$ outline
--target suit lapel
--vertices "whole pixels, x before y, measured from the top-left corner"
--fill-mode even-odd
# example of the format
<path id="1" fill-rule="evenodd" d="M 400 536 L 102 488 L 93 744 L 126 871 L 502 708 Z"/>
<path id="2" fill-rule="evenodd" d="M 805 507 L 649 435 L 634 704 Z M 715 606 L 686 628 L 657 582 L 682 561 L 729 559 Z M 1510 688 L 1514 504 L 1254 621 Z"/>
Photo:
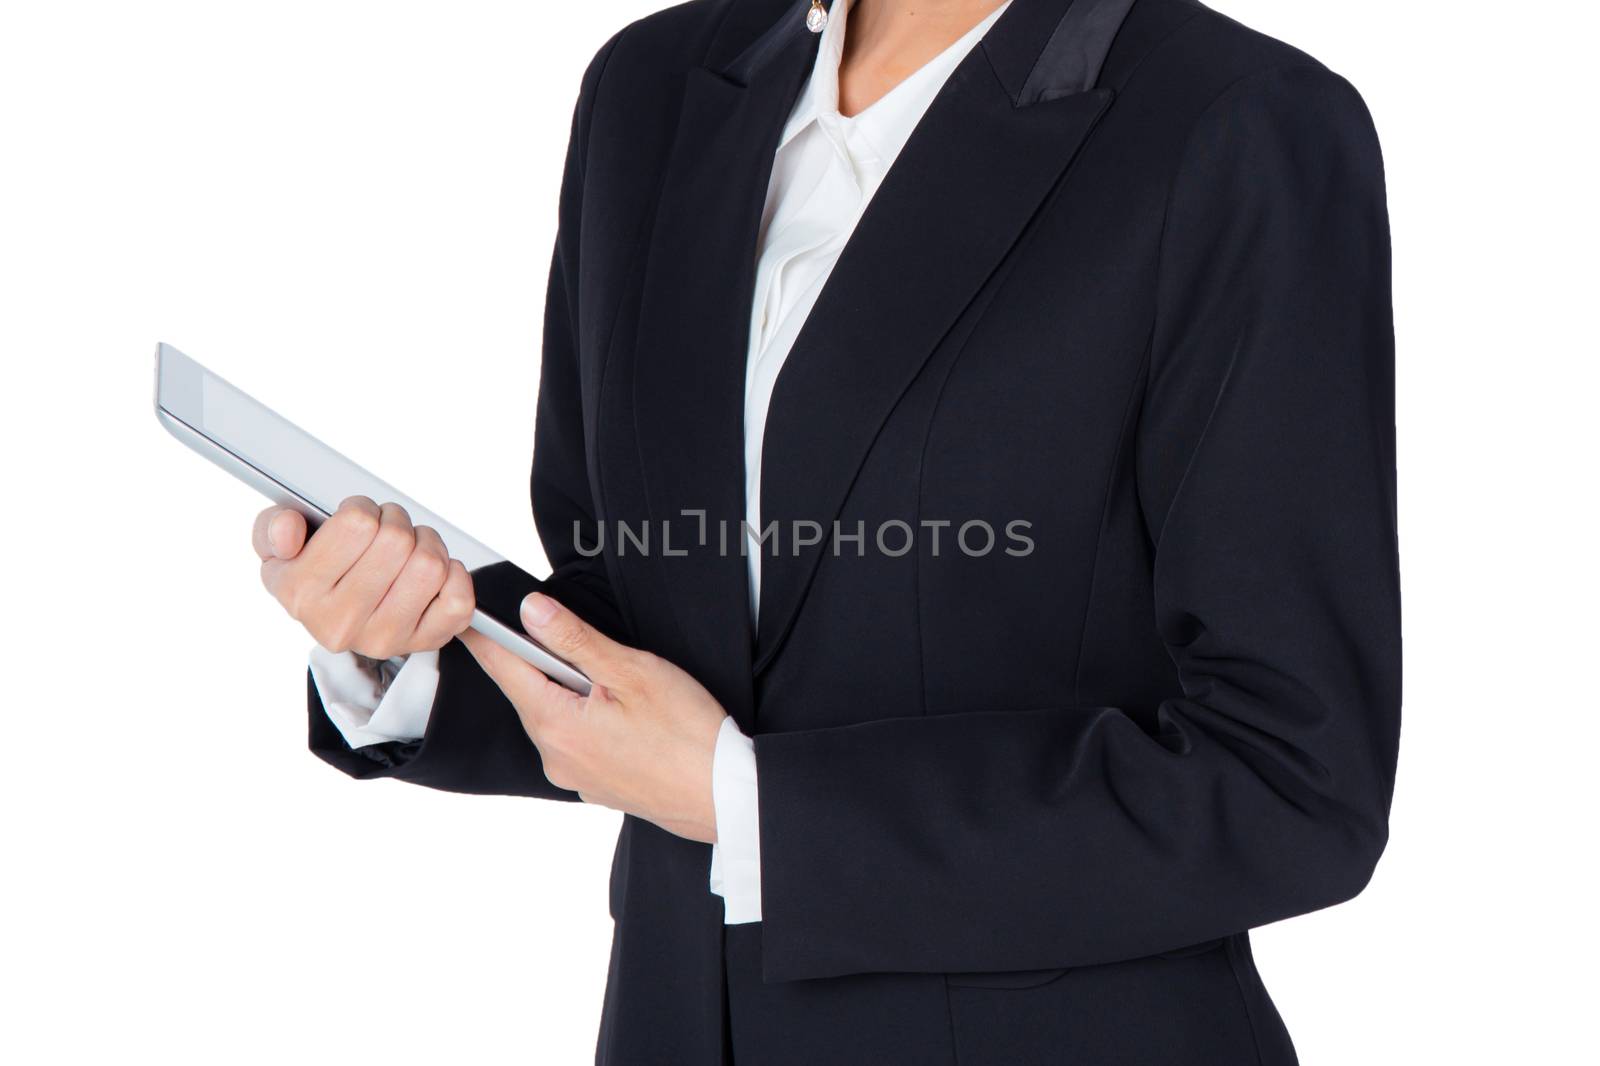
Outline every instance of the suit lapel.
<path id="1" fill-rule="evenodd" d="M 752 641 L 745 562 L 739 554 L 739 523 L 743 516 L 743 386 L 759 224 L 778 137 L 815 57 L 815 37 L 804 30 L 804 8 L 785 2 L 786 15 L 726 63 L 689 71 L 678 129 L 657 210 L 641 294 L 633 402 L 653 540 L 649 548 L 668 587 L 686 667 L 721 677 L 725 691 L 737 673 L 748 691 Z M 729 711 L 748 729 L 749 700 Z M 723 38 L 739 34 L 741 27 L 724 27 Z M 659 540 L 670 526 L 671 543 Z"/>
<path id="2" fill-rule="evenodd" d="M 765 431 L 762 478 L 762 526 L 778 522 L 780 551 L 764 556 L 755 670 L 759 673 L 777 654 L 820 559 L 831 543 L 831 526 L 878 431 L 905 390 L 1019 237 L 1110 103 L 1111 91 L 1090 89 L 1099 64 L 1052 64 L 1067 72 L 1068 82 L 1051 81 L 1038 70 L 1052 67 L 1050 51 L 1018 44 L 1018 30 L 1047 41 L 1027 23 L 1045 14 L 1050 27 L 1069 22 L 1045 0 L 1019 0 L 954 72 L 900 154 L 839 258 L 776 382 Z M 820 523 L 826 531 L 821 543 L 796 550 L 795 521 Z M 997 66 L 990 50 L 1028 63 L 1019 72 Z M 1078 15 L 1109 0 L 1077 0 Z M 1081 52 L 1082 38 L 1068 43 Z"/>
<path id="3" fill-rule="evenodd" d="M 739 552 L 743 499 L 743 389 L 759 224 L 778 137 L 815 58 L 816 37 L 803 28 L 804 5 L 793 0 L 735 4 L 704 66 L 690 70 L 644 268 L 633 379 L 633 406 L 654 554 L 670 595 L 683 663 L 728 690 L 734 674 L 743 674 L 742 692 L 729 709 L 745 730 L 753 726 L 749 691 L 754 644 L 757 672 L 772 659 L 799 606 L 823 546 L 790 555 L 788 532 L 780 556 L 764 558 L 759 630 L 752 642 L 745 562 Z M 832 522 L 879 428 L 905 389 L 1017 239 L 1110 102 L 1110 91 L 1091 91 L 1099 62 L 1059 62 L 1061 47 L 1102 58 L 1111 40 L 1056 42 L 1071 0 L 1013 0 L 1013 6 L 951 76 L 895 163 L 841 256 L 780 374 L 767 419 L 762 486 L 763 520 Z M 778 20 L 751 41 L 755 24 L 773 16 Z M 1126 4 L 1129 0 L 1075 0 L 1080 5 Z M 671 523 L 671 545 L 661 542 L 663 523 Z M 1064 69 L 1073 85 L 1048 76 Z"/>

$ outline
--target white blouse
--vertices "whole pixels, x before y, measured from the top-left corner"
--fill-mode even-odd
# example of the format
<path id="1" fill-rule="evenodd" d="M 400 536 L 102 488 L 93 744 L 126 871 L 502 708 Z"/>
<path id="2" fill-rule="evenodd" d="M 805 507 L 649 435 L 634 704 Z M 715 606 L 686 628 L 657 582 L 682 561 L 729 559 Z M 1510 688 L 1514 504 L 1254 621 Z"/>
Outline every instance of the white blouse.
<path id="1" fill-rule="evenodd" d="M 853 230 L 897 156 L 948 77 L 1005 10 L 1008 0 L 952 45 L 856 116 L 844 117 L 838 110 L 838 77 L 848 17 L 848 0 L 836 0 L 822 33 L 814 68 L 785 125 L 775 157 L 760 230 L 745 387 L 745 475 L 747 531 L 759 531 L 761 466 L 765 424 L 774 386 L 796 339 Z M 438 681 L 437 653 L 417 653 L 375 678 L 350 653 L 335 654 L 318 647 L 311 651 L 311 671 L 328 715 L 351 747 L 422 737 Z M 727 924 L 761 921 L 757 778 L 753 744 L 729 718 L 718 734 L 713 764 L 713 788 L 719 843 L 712 848 L 709 889 L 723 897 Z M 752 619 L 759 611 L 761 546 L 749 532 L 750 550 L 746 552 Z M 804 4 L 796 3 L 795 17 L 804 18 Z"/>

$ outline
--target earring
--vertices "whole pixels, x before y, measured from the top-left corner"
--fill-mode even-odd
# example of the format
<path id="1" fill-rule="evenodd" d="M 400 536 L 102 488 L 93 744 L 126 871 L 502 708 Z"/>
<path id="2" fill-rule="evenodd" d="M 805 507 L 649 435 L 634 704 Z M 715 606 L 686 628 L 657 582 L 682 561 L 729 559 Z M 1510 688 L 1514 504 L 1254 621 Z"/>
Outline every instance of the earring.
<path id="1" fill-rule="evenodd" d="M 812 34 L 820 34 L 826 26 L 828 19 L 828 12 L 820 0 L 811 0 L 811 5 L 806 15 L 806 27 Z"/>

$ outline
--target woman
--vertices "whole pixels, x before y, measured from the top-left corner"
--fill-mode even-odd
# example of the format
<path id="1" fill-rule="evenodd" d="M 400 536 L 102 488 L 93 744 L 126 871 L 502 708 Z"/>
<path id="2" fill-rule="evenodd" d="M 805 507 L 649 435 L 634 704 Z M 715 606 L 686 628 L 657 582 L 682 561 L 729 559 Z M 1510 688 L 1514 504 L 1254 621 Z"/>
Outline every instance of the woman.
<path id="1" fill-rule="evenodd" d="M 256 524 L 265 583 L 317 637 L 311 692 L 312 748 L 343 771 L 461 791 L 588 800 L 626 812 L 610 885 L 616 932 L 597 1060 L 606 1064 L 1291 1063 L 1295 1055 L 1248 952 L 1249 928 L 1348 899 L 1364 886 L 1384 845 L 1398 734 L 1399 670 L 1388 245 L 1380 156 L 1367 112 L 1350 86 L 1307 57 L 1186 0 L 855 0 L 697 0 L 629 26 L 591 64 L 577 105 L 550 281 L 532 484 L 534 518 L 555 572 L 522 606 L 528 631 L 584 669 L 599 687 L 581 700 L 468 631 L 474 580 L 398 508 L 352 500 L 308 541 L 298 515 L 268 510 Z M 478 574 L 476 597 L 521 597 L 501 574 Z"/>

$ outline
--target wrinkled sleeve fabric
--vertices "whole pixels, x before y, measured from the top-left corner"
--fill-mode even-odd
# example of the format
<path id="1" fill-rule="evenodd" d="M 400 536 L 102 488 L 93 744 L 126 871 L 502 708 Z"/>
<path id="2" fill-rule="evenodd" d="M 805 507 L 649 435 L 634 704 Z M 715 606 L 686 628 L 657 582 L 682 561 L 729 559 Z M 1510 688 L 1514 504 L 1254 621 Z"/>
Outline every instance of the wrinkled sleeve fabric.
<path id="1" fill-rule="evenodd" d="M 1400 652 L 1393 437 L 1393 349 L 1388 231 L 1380 150 L 1366 108 L 1347 82 L 1311 63 L 1253 74 L 1215 99 L 1193 129 L 1169 195 L 1147 378 L 1135 440 L 1138 492 L 1154 545 L 1154 616 L 1181 683 L 1147 728 L 1116 707 L 1057 706 L 900 717 L 839 728 L 757 736 L 764 968 L 768 981 L 871 972 L 989 972 L 1093 965 L 1174 950 L 1343 901 L 1363 889 L 1385 844 L 1399 729 Z"/>
<path id="2" fill-rule="evenodd" d="M 379 743 L 419 741 L 424 736 L 438 682 L 438 652 L 421 652 L 377 662 L 348 651 L 336 653 L 315 644 L 309 654 L 309 671 L 322 707 L 348 746 L 354 749 Z"/>
<path id="3" fill-rule="evenodd" d="M 535 522 L 554 573 L 529 587 L 501 587 L 517 579 L 514 569 L 487 568 L 472 575 L 478 602 L 513 602 L 538 586 L 608 635 L 627 641 L 628 633 L 600 557 L 585 557 L 577 545 L 598 543 L 598 528 L 587 471 L 575 328 L 578 302 L 578 252 L 583 214 L 584 159 L 592 110 L 606 63 L 616 43 L 615 37 L 597 55 L 585 74 L 577 103 L 563 178 L 557 238 L 547 292 L 531 489 Z M 555 788 L 545 778 L 537 750 L 524 732 L 513 707 L 457 639 L 439 651 L 437 685 L 422 738 L 351 746 L 322 704 L 315 677 L 308 675 L 309 741 L 314 754 L 356 778 L 390 777 L 448 791 L 577 800 L 576 794 Z"/>

